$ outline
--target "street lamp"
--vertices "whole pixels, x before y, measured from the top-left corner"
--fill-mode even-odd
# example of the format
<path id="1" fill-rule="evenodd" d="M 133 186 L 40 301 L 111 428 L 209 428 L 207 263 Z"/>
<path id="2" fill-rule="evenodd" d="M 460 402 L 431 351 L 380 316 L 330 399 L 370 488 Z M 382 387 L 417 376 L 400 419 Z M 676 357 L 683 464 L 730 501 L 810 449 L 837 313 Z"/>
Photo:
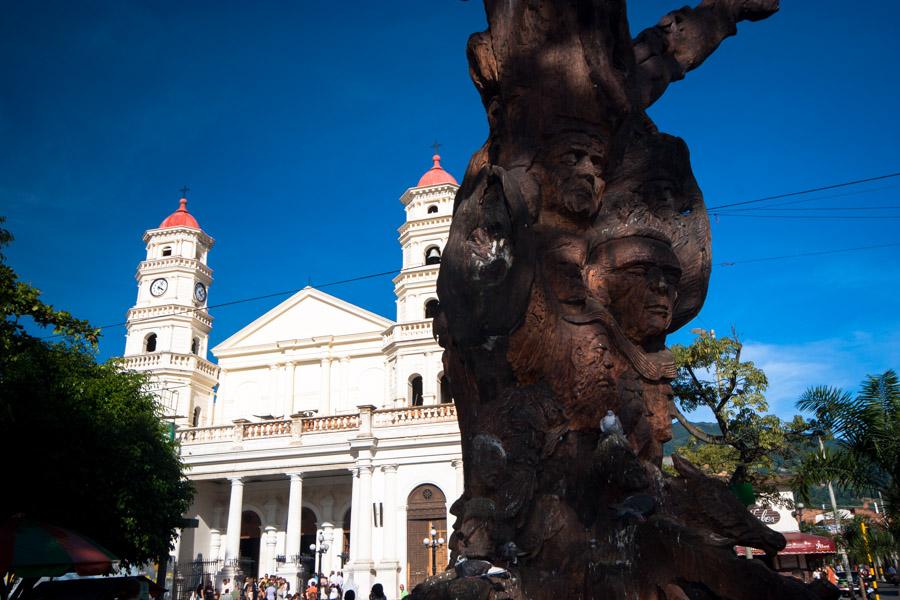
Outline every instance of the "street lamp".
<path id="1" fill-rule="evenodd" d="M 318 582 L 318 586 L 321 587 L 322 576 L 321 569 L 323 556 L 329 549 L 329 543 L 326 541 L 324 531 L 320 529 L 318 531 L 315 543 L 309 545 L 309 549 L 315 554 L 316 558 L 315 571 L 317 575 Z"/>
<path id="2" fill-rule="evenodd" d="M 802 517 L 803 515 L 803 511 L 805 507 L 804 503 L 800 502 L 795 504 L 796 509 L 795 513 L 798 523 L 798 528 L 801 532 L 803 529 L 803 521 Z"/>
<path id="3" fill-rule="evenodd" d="M 437 537 L 437 531 L 432 527 L 430 530 L 430 538 L 424 538 L 423 541 L 424 546 L 431 549 L 432 567 L 432 576 L 436 576 L 436 558 L 437 548 L 444 545 L 445 541 L 442 537 Z"/>

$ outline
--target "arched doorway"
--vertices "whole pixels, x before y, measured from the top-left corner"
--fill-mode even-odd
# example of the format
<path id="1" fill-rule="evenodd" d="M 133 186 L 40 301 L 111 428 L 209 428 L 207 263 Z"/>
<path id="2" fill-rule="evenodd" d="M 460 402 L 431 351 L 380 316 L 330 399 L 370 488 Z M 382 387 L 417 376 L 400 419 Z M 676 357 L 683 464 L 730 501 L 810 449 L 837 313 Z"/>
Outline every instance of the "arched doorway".
<path id="1" fill-rule="evenodd" d="M 307 507 L 303 507 L 301 519 L 301 554 L 313 554 L 308 547 L 316 542 L 316 537 L 318 520 L 317 516 L 313 510 Z"/>
<path id="2" fill-rule="evenodd" d="M 239 552 L 239 568 L 247 575 L 256 575 L 259 562 L 262 530 L 260 517 L 255 511 L 248 510 L 242 512 L 241 519 L 241 528 Z"/>
<path id="3" fill-rule="evenodd" d="M 341 553 L 349 558 L 351 538 L 351 530 L 352 516 L 351 509 L 348 508 L 344 515 L 342 523 L 343 536 Z M 341 561 L 341 568 L 343 569 L 345 560 L 342 556 Z"/>
<path id="4" fill-rule="evenodd" d="M 448 561 L 447 546 L 446 542 L 448 538 L 446 514 L 446 498 L 440 487 L 428 484 L 417 486 L 409 495 L 407 501 L 407 589 L 411 589 L 432 574 L 433 568 L 438 573 L 444 570 Z M 431 549 L 424 546 L 423 540 L 430 537 L 431 528 L 436 530 L 437 536 L 445 539 L 444 545 L 438 548 L 433 559 Z"/>

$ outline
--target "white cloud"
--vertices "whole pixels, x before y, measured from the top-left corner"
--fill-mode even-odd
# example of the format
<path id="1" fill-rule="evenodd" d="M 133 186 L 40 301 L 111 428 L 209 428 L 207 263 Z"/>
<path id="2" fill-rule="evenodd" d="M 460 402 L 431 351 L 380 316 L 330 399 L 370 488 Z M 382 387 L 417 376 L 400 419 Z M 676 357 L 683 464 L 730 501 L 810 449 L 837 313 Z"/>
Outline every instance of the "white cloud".
<path id="1" fill-rule="evenodd" d="M 796 413 L 795 404 L 800 395 L 810 386 L 823 385 L 843 388 L 854 393 L 866 375 L 879 373 L 890 368 L 897 368 L 900 332 L 884 335 L 877 335 L 862 331 L 855 331 L 842 338 L 833 338 L 790 344 L 769 344 L 751 341 L 744 342 L 742 358 L 753 362 L 766 373 L 769 381 L 767 396 L 770 411 L 786 419 Z"/>

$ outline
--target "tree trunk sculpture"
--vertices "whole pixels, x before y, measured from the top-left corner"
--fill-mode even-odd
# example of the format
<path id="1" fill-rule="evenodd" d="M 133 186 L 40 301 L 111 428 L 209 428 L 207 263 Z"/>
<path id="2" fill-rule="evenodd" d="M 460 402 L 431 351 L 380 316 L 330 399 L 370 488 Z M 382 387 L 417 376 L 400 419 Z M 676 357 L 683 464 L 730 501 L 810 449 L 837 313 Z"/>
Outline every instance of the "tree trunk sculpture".
<path id="1" fill-rule="evenodd" d="M 415 589 L 415 598 L 586 598 L 782 600 L 819 597 L 815 591 L 734 554 L 735 543 L 775 553 L 786 545 L 783 537 L 756 521 L 723 483 L 706 477 L 685 461 L 675 458 L 677 478 L 661 472 L 662 444 L 671 438 L 671 381 L 676 371 L 664 337 L 698 314 L 704 300 L 711 268 L 709 221 L 683 140 L 659 132 L 644 111 L 668 86 L 704 61 L 742 20 L 762 20 L 777 10 L 777 0 L 710 0 L 669 13 L 655 26 L 631 39 L 624 0 L 485 0 L 489 30 L 472 35 L 467 46 L 471 75 L 485 106 L 490 128 L 489 140 L 472 157 L 456 199 L 453 222 L 438 281 L 441 311 L 434 324 L 457 405 L 465 469 L 465 491 L 450 510 L 457 518 L 450 541 L 451 567 Z"/>

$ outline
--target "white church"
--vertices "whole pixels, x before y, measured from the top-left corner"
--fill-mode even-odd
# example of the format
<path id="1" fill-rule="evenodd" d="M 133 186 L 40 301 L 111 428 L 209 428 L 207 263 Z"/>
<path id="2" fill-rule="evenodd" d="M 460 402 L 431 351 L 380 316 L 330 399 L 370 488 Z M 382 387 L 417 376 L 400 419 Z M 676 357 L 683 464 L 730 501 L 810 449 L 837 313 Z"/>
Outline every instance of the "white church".
<path id="1" fill-rule="evenodd" d="M 400 583 L 410 588 L 447 563 L 446 543 L 450 505 L 464 490 L 460 441 L 455 408 L 442 372 L 441 349 L 432 337 L 431 317 L 437 301 L 436 284 L 442 251 L 448 236 L 457 182 L 433 156 L 434 166 L 400 197 L 407 216 L 399 231 L 403 268 L 394 280 L 398 308 L 395 322 L 308 286 L 209 350 L 208 340 L 213 318 L 207 308 L 214 240 L 188 211 L 183 197 L 179 209 L 143 235 L 147 258 L 137 266 L 138 299 L 129 312 L 123 365 L 127 368 L 151 373 L 167 419 L 171 420 L 197 494 L 187 517 L 197 524 L 181 531 L 174 553 L 182 588 L 197 584 L 198 576 L 220 582 L 227 576 L 277 574 L 287 577 L 296 591 L 299 566 L 315 553 L 322 573 L 341 570 L 365 595 L 373 583 L 382 583 L 389 598 L 397 598 Z M 424 546 L 424 539 L 435 539 L 435 548 Z"/>

